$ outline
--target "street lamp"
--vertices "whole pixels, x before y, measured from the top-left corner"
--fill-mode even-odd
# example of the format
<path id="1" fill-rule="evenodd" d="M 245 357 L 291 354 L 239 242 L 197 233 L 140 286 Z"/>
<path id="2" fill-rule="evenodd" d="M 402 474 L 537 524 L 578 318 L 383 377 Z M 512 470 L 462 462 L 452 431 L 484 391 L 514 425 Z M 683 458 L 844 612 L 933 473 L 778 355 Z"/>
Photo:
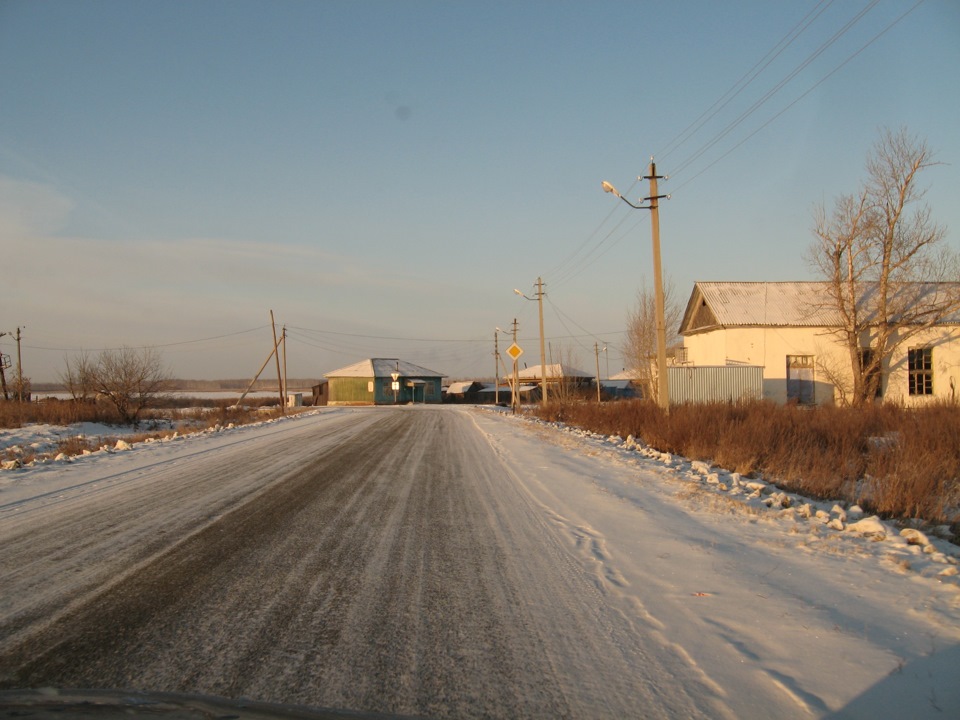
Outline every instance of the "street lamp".
<path id="1" fill-rule="evenodd" d="M 543 284 L 542 279 L 538 276 L 537 283 L 537 298 L 532 298 L 528 297 L 518 289 L 513 290 L 516 294 L 527 300 L 537 300 L 539 305 L 539 321 L 540 343 L 541 375 L 541 400 L 543 407 L 546 407 L 548 399 L 547 392 L 545 358 L 544 330 L 543 315 Z"/>
<path id="2" fill-rule="evenodd" d="M 658 370 L 657 397 L 658 404 L 665 412 L 669 412 L 669 392 L 667 378 L 666 351 L 666 338 L 664 312 L 664 297 L 661 265 L 659 229 L 658 200 L 670 195 L 658 195 L 657 180 L 664 176 L 657 176 L 655 163 L 651 160 L 648 176 L 640 176 L 637 180 L 650 180 L 650 195 L 642 200 L 650 203 L 647 205 L 635 205 L 621 195 L 611 183 L 603 180 L 602 189 L 606 192 L 611 193 L 635 209 L 646 209 L 651 211 L 656 315 L 657 331 L 657 366 Z"/>

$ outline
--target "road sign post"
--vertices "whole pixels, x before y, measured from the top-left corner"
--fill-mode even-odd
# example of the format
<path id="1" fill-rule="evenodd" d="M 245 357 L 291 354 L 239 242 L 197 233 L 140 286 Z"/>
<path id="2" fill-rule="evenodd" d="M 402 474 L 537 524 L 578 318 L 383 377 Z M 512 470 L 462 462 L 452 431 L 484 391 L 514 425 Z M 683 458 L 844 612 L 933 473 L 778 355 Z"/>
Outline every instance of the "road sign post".
<path id="1" fill-rule="evenodd" d="M 514 342 L 506 351 L 509 356 L 513 359 L 513 376 L 512 399 L 512 409 L 515 414 L 519 406 L 518 374 L 518 359 L 524 352 L 522 348 Z"/>

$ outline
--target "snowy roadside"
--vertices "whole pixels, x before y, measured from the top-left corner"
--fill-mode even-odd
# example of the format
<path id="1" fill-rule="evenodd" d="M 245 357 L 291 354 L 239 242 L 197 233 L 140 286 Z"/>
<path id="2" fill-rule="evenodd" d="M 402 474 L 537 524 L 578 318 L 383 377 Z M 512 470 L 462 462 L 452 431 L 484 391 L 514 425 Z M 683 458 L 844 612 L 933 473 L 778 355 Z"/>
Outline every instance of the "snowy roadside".
<path id="1" fill-rule="evenodd" d="M 530 492 L 592 573 L 602 595 L 664 646 L 684 655 L 703 673 L 703 683 L 740 717 L 774 716 L 762 707 L 795 708 L 798 717 L 863 718 L 888 717 L 955 717 L 960 710 L 960 585 L 957 574 L 959 548 L 931 535 L 910 533 L 872 517 L 856 517 L 852 509 L 782 493 L 773 485 L 743 478 L 682 458 L 668 456 L 622 438 L 606 437 L 528 418 L 479 412 L 474 415 L 504 466 Z"/>
<path id="2" fill-rule="evenodd" d="M 741 507 L 742 512 L 780 521 L 793 532 L 810 536 L 820 542 L 829 543 L 845 538 L 857 541 L 859 549 L 872 548 L 869 554 L 898 566 L 901 570 L 960 586 L 960 538 L 954 537 L 948 524 L 919 530 L 920 525 L 903 527 L 873 515 L 867 516 L 859 506 L 833 501 L 816 500 L 780 490 L 775 483 L 759 478 L 746 478 L 737 473 L 652 449 L 633 437 L 606 436 L 557 423 L 551 423 L 527 416 L 504 415 L 517 421 L 553 429 L 568 437 L 571 444 L 580 443 L 587 452 L 607 452 L 622 463 L 640 458 L 656 463 L 677 480 L 689 482 L 697 490 L 726 499 Z"/>
<path id="3" fill-rule="evenodd" d="M 163 452 L 186 443 L 199 444 L 227 434 L 239 436 L 258 432 L 262 428 L 322 413 L 337 413 L 335 408 L 320 408 L 246 424 L 217 425 L 192 432 L 174 431 L 136 442 L 131 439 L 155 430 L 173 429 L 172 422 L 168 429 L 159 424 L 137 428 L 91 423 L 79 423 L 70 425 L 28 424 L 16 429 L 0 429 L 0 457 L 11 458 L 0 461 L 0 503 L 29 496 L 32 492 L 51 492 L 60 487 L 82 482 L 88 477 L 94 477 L 104 461 L 128 465 L 147 462 L 144 453 Z M 72 439 L 82 440 L 96 447 L 76 455 L 60 452 L 61 443 Z M 124 455 L 127 462 L 119 460 Z"/>

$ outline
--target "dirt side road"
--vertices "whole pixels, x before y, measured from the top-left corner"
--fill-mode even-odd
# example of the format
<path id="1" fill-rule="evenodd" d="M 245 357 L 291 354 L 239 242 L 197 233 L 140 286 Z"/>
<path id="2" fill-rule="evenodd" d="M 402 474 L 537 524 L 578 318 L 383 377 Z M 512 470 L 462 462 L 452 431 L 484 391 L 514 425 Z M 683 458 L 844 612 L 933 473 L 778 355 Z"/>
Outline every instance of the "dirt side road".
<path id="1" fill-rule="evenodd" d="M 122 688 L 195 693 L 355 710 L 439 717 L 718 717 L 726 710 L 684 659 L 655 646 L 617 609 L 607 604 L 597 584 L 532 499 L 517 485 L 467 413 L 444 408 L 393 408 L 326 417 L 295 424 L 263 441 L 240 443 L 104 480 L 102 490 L 23 502 L 0 519 L 0 686 Z"/>

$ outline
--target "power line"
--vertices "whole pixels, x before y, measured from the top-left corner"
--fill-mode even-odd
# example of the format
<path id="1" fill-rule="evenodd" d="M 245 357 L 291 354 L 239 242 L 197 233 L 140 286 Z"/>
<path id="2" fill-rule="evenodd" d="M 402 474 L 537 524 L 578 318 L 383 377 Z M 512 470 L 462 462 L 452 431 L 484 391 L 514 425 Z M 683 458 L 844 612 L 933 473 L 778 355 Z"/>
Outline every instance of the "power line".
<path id="1" fill-rule="evenodd" d="M 269 327 L 269 325 L 264 325 L 255 328 L 204 338 L 149 345 L 121 346 L 97 348 L 65 348 L 34 345 L 24 345 L 29 349 L 38 350 L 65 352 L 100 352 L 121 350 L 126 348 L 136 350 L 171 347 L 207 342 L 250 333 Z"/>
<path id="2" fill-rule="evenodd" d="M 821 2 L 771 48 L 765 56 L 761 59 L 695 120 L 669 142 L 664 149 L 655 153 L 655 157 L 662 160 L 678 149 L 707 122 L 714 117 L 745 89 L 778 57 L 832 4 L 834 0 L 821 0 Z"/>
<path id="3" fill-rule="evenodd" d="M 749 107 L 703 145 L 688 158 L 675 165 L 672 176 L 675 177 L 723 139 L 774 96 L 861 20 L 878 4 L 880 0 L 873 0 L 790 72 Z"/>
<path id="4" fill-rule="evenodd" d="M 675 188 L 672 192 L 675 193 L 687 185 L 731 154 L 762 130 L 781 116 L 845 66 L 917 8 L 925 0 L 917 0 L 917 2 L 857 50 L 846 58 L 799 96 L 765 122 L 751 132 L 723 154 L 711 162 L 694 175 Z"/>

